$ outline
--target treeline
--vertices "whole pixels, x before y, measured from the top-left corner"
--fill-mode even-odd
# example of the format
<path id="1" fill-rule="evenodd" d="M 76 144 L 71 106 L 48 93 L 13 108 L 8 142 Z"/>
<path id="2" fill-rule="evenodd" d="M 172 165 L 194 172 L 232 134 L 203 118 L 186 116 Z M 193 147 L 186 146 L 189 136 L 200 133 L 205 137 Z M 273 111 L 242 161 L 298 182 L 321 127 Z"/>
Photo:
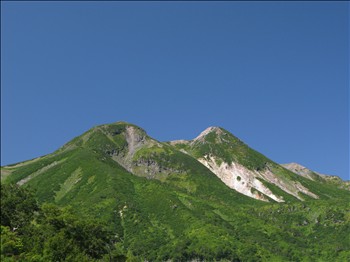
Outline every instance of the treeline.
<path id="1" fill-rule="evenodd" d="M 52 204 L 44 204 L 40 206 L 35 199 L 31 191 L 13 184 L 1 185 L 1 261 L 82 261 L 125 261 L 125 257 L 117 253 L 115 245 L 118 240 L 102 223 L 89 218 L 83 218 L 74 214 L 72 208 L 60 208 Z"/>

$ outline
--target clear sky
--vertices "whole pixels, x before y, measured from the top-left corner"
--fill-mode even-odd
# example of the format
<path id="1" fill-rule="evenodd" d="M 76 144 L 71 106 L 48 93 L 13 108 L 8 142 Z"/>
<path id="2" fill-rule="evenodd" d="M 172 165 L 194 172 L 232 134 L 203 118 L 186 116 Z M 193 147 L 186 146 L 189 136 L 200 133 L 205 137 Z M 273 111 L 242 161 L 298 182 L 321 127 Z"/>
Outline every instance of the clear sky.
<path id="1" fill-rule="evenodd" d="M 9 164 L 37 157 L 52 152 L 70 140 L 96 125 L 124 120 L 141 126 L 153 137 L 159 140 L 192 139 L 208 126 L 222 126 L 254 148 L 279 163 L 296 162 L 322 173 L 337 175 L 349 180 L 349 2 L 132 2 L 1 2 L 1 7 L 1 165 Z"/>

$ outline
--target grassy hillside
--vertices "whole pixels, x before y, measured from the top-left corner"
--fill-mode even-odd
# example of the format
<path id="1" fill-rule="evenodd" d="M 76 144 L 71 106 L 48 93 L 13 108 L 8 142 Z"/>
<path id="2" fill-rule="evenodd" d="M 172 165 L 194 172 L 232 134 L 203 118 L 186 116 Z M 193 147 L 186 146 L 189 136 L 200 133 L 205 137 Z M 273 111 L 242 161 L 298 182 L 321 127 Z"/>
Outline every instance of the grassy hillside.
<path id="1" fill-rule="evenodd" d="M 141 128 L 125 123 L 119 123 L 96 127 L 74 139 L 52 154 L 33 160 L 1 168 L 6 172 L 1 182 L 8 184 L 19 184 L 23 188 L 32 188 L 40 204 L 50 203 L 67 208 L 78 217 L 87 217 L 105 224 L 114 237 L 113 246 L 100 260 L 107 261 L 112 257 L 126 258 L 130 261 L 188 261 L 196 259 L 208 261 L 220 260 L 233 261 L 344 261 L 350 257 L 350 245 L 348 237 L 350 230 L 349 192 L 330 185 L 308 180 L 282 168 L 229 134 L 218 137 L 213 136 L 208 138 L 209 142 L 197 141 L 191 149 L 185 143 L 174 146 L 151 139 Z M 305 197 L 306 201 L 302 203 L 284 192 L 278 192 L 290 198 L 289 203 L 266 203 L 245 196 L 229 188 L 208 169 L 194 158 L 209 151 L 222 156 L 222 161 L 238 161 L 242 164 L 249 164 L 249 169 L 266 168 L 266 162 L 273 171 L 290 179 L 296 179 L 321 196 L 321 201 Z M 271 190 L 282 191 L 270 184 Z M 217 143 L 224 139 L 233 143 Z M 184 153 L 181 149 L 191 152 L 191 155 Z M 44 253 L 37 256 L 45 257 Z"/>
<path id="2" fill-rule="evenodd" d="M 218 167 L 223 163 L 231 164 L 236 163 L 255 173 L 258 172 L 262 173 L 266 171 L 273 173 L 274 177 L 270 180 L 278 180 L 283 184 L 285 188 L 297 188 L 296 184 L 300 184 L 322 199 L 333 198 L 342 198 L 350 196 L 348 190 L 339 190 L 339 184 L 329 182 L 329 179 L 320 178 L 313 181 L 290 171 L 258 152 L 251 148 L 239 139 L 223 128 L 215 127 L 210 127 L 194 140 L 175 143 L 171 143 L 174 147 L 187 153 L 197 159 L 208 159 L 213 156 Z M 298 201 L 296 197 L 289 194 L 274 184 L 264 178 L 257 176 L 257 179 L 261 181 L 265 186 L 278 196 L 282 196 L 287 201 Z M 298 193 L 301 199 L 305 199 L 310 198 L 310 196 Z"/>

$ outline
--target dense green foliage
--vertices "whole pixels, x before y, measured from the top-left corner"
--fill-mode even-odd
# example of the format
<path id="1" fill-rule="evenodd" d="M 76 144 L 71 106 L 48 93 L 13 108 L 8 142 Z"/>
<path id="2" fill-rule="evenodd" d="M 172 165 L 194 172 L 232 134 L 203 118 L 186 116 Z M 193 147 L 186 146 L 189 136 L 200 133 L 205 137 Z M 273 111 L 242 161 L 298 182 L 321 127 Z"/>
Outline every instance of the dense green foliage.
<path id="1" fill-rule="evenodd" d="M 126 258 L 131 261 L 147 259 L 151 261 L 162 261 L 168 259 L 179 261 L 187 261 L 193 259 L 243 261 L 345 261 L 350 258 L 349 234 L 350 219 L 348 202 L 313 201 L 308 203 L 247 205 L 233 207 L 220 205 L 181 193 L 167 196 L 167 190 L 159 183 L 146 184 L 137 186 L 133 201 L 129 201 L 120 211 L 123 235 L 115 235 L 102 224 L 88 216 L 77 216 L 72 208 L 59 208 L 51 204 L 33 205 L 23 213 L 17 201 L 14 214 L 19 213 L 28 223 L 14 230 L 7 224 L 1 224 L 1 249 L 2 261 L 92 261 L 96 260 L 109 261 L 121 261 Z M 9 205 L 9 200 L 25 196 L 30 203 L 35 203 L 31 195 L 27 190 L 11 185 L 2 186 L 1 217 L 14 207 Z"/>
<path id="2" fill-rule="evenodd" d="M 233 146 L 224 143 L 215 149 L 216 144 L 198 143 L 192 149 L 180 144 L 178 148 L 150 139 L 142 129 L 137 128 L 137 137 L 143 144 L 130 159 L 136 170 L 144 165 L 147 172 L 136 176 L 112 158 L 128 156 L 128 146 L 124 134 L 127 124 L 120 123 L 97 127 L 76 138 L 54 153 L 41 158 L 2 168 L 8 173 L 1 188 L 1 261 L 167 261 L 189 261 L 193 260 L 216 261 L 344 261 L 350 260 L 350 195 L 348 191 L 342 190 L 331 184 L 325 184 L 300 177 L 280 167 L 258 153 L 250 152 L 248 147 L 228 134 L 221 139 L 215 136 L 207 138 L 215 141 L 219 139 L 234 140 Z M 211 152 L 219 154 L 223 161 L 230 157 L 236 161 L 248 161 L 252 170 L 267 165 L 282 177 L 296 180 L 312 189 L 322 199 L 301 202 L 269 183 L 267 187 L 285 197 L 288 203 L 266 203 L 249 198 L 229 188 L 194 158 L 177 149 L 193 150 L 194 154 L 204 154 L 203 146 L 210 145 Z M 154 166 L 161 171 L 154 172 Z M 19 188 L 16 183 L 23 184 Z"/>
<path id="3" fill-rule="evenodd" d="M 61 209 L 54 205 L 50 204 L 38 205 L 30 191 L 14 185 L 1 185 L 1 261 L 93 261 L 102 259 L 107 260 L 114 255 L 113 250 L 114 245 L 117 241 L 109 230 L 101 223 L 88 217 L 77 217 L 71 208 Z M 26 221 L 24 224 L 17 221 Z M 25 200 L 22 203 L 18 200 Z"/>

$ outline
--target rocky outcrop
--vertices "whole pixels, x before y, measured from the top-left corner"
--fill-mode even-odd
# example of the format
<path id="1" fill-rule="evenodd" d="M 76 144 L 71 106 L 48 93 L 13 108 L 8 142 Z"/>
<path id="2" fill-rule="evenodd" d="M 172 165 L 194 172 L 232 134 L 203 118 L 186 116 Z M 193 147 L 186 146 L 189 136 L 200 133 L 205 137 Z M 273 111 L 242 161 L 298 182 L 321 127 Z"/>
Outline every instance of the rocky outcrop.
<path id="1" fill-rule="evenodd" d="M 295 163 L 288 163 L 286 164 L 282 164 L 280 165 L 287 169 L 299 175 L 312 180 L 315 180 L 315 175 L 317 175 L 316 172 L 314 172 L 311 170 L 299 164 Z"/>
<path id="2" fill-rule="evenodd" d="M 210 127 L 209 127 L 200 133 L 197 137 L 192 140 L 192 142 L 200 141 L 204 141 L 205 138 L 209 133 L 214 132 L 218 135 L 222 134 L 223 132 L 221 128 L 212 126 Z"/>
<path id="3" fill-rule="evenodd" d="M 297 163 L 289 163 L 285 164 L 281 164 L 283 167 L 299 175 L 312 180 L 314 181 L 316 180 L 320 181 L 320 180 L 326 183 L 330 183 L 335 185 L 342 189 L 349 190 L 350 192 L 350 181 L 343 181 L 340 177 L 336 176 L 330 175 L 321 174 L 315 171 L 313 171 Z"/>
<path id="4" fill-rule="evenodd" d="M 264 184 L 261 180 L 265 181 L 278 187 L 288 194 L 292 195 L 302 201 L 305 200 L 299 195 L 302 193 L 315 199 L 320 198 L 297 181 L 288 181 L 276 175 L 268 168 L 261 170 L 251 170 L 237 163 L 233 162 L 230 164 L 224 162 L 212 156 L 205 156 L 204 158 L 200 158 L 197 160 L 208 168 L 224 182 L 229 187 L 243 194 L 253 198 L 265 201 L 268 201 L 268 197 L 278 202 L 284 202 L 283 197 L 275 194 L 266 186 Z M 221 165 L 217 164 L 221 162 Z"/>
<path id="5" fill-rule="evenodd" d="M 112 159 L 118 163 L 130 172 L 136 175 L 145 177 L 150 178 L 155 178 L 159 176 L 166 175 L 173 173 L 180 173 L 180 171 L 174 168 L 168 167 L 164 165 L 153 159 L 151 154 L 147 157 L 134 157 L 139 150 L 152 147 L 159 148 L 163 148 L 163 145 L 157 141 L 147 136 L 144 131 L 136 127 L 131 125 L 127 125 L 122 133 L 126 141 L 127 146 L 121 150 L 113 150 L 108 152 Z"/>
<path id="6" fill-rule="evenodd" d="M 145 133 L 141 132 L 136 128 L 132 126 L 127 126 L 126 129 L 125 134 L 125 138 L 127 142 L 128 146 L 128 154 L 129 156 L 133 156 L 135 152 L 136 151 L 143 146 L 146 142 L 146 137 Z"/>
<path id="7" fill-rule="evenodd" d="M 268 197 L 278 202 L 284 202 L 283 197 L 278 196 L 272 193 L 270 189 L 265 186 L 261 181 L 256 178 L 259 177 L 259 173 L 252 171 L 237 163 L 228 164 L 222 161 L 220 165 L 216 164 L 219 162 L 212 156 L 206 156 L 197 160 L 208 168 L 223 181 L 226 185 L 235 190 L 247 196 L 264 201 L 268 201 Z"/>

